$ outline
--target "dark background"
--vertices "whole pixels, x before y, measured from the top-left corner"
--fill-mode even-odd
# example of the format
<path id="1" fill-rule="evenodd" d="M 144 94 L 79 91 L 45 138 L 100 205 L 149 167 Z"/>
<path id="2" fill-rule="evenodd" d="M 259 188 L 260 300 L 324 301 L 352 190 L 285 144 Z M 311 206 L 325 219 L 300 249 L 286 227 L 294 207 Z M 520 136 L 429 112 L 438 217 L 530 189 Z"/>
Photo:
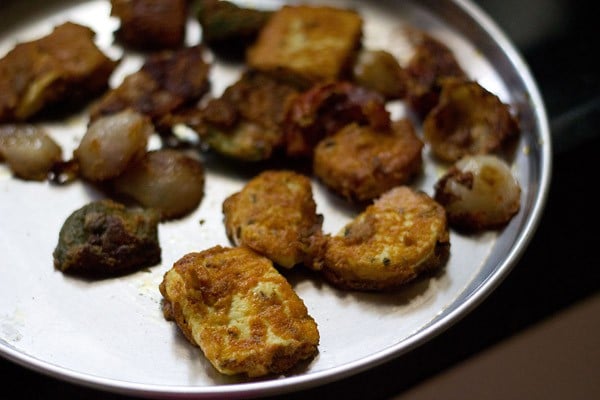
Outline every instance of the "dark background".
<path id="1" fill-rule="evenodd" d="M 600 270 L 595 250 L 600 240 L 600 221 L 596 204 L 595 187 L 600 147 L 600 66 L 598 60 L 600 26 L 596 1 L 554 0 L 480 0 L 475 2 L 492 17 L 514 43 L 529 66 L 544 99 L 550 122 L 553 145 L 552 181 L 545 212 L 534 237 L 518 264 L 497 289 L 472 312 L 443 333 L 409 353 L 369 371 L 321 387 L 285 395 L 287 399 L 333 396 L 349 399 L 386 399 L 402 393 L 423 381 L 503 341 L 597 293 L 600 286 Z M 0 389 L 11 399 L 39 398 L 124 400 L 133 398 L 93 390 L 55 380 L 0 358 Z"/>

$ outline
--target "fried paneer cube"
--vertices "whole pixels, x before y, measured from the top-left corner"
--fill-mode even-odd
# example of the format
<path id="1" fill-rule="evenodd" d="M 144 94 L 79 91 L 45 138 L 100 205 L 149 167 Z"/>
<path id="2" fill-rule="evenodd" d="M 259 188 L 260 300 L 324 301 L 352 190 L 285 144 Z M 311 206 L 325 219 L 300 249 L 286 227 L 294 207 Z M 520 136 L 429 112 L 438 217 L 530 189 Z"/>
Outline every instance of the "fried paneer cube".
<path id="1" fill-rule="evenodd" d="M 429 144 L 434 155 L 445 162 L 454 162 L 468 155 L 486 154 L 498 152 L 514 138 L 519 134 L 519 127 L 516 118 L 511 114 L 509 106 L 501 101 L 496 95 L 488 91 L 475 81 L 449 78 L 442 81 L 440 99 L 438 105 L 428 114 L 423 123 L 423 132 L 424 140 Z"/>
<path id="2" fill-rule="evenodd" d="M 120 21 L 120 26 L 116 33 L 117 37 L 128 46 L 146 50 L 177 48 L 183 44 L 185 37 L 185 32 L 188 13 L 188 0 L 111 0 L 111 15 L 117 17 Z"/>
<path id="3" fill-rule="evenodd" d="M 229 248 L 217 246 L 200 252 L 187 254 L 175 263 L 165 275 L 160 285 L 160 291 L 163 297 L 163 311 L 166 319 L 174 321 L 192 344 L 199 346 L 206 357 L 219 372 L 228 375 L 240 374 L 255 377 L 286 372 L 301 361 L 313 358 L 318 353 L 319 335 L 318 328 L 302 300 L 283 276 L 279 273 L 270 260 L 245 247 Z"/>
<path id="4" fill-rule="evenodd" d="M 330 282 L 340 288 L 349 290 L 380 291 L 396 289 L 426 272 L 437 269 L 445 263 L 449 255 L 450 247 L 449 232 L 444 208 L 423 192 L 416 191 L 406 186 L 399 186 L 385 193 L 352 221 L 337 235 L 329 237 L 322 265 L 323 276 Z"/>
<path id="5" fill-rule="evenodd" d="M 422 167 L 422 149 L 424 144 L 416 134 L 412 124 L 407 118 L 393 122 L 391 130 L 380 132 L 369 126 L 361 126 L 357 124 L 350 124 L 343 128 L 335 134 L 321 141 L 315 149 L 313 163 L 314 174 L 330 188 L 343 197 L 353 202 L 362 203 L 373 199 L 396 186 L 409 183 Z"/>
<path id="6" fill-rule="evenodd" d="M 155 122 L 164 116 L 183 106 L 196 102 L 209 90 L 209 77 L 210 63 L 205 60 L 202 46 L 197 45 L 176 50 L 166 50 L 151 54 L 146 60 L 141 69 L 127 76 L 119 86 L 110 90 L 99 99 L 92 107 L 90 111 L 90 122 L 103 115 L 112 114 L 128 108 L 148 116 Z"/>
<path id="7" fill-rule="evenodd" d="M 152 210 L 146 210 L 134 208 L 127 208 L 123 205 L 109 199 L 105 199 L 92 202 L 73 212 L 65 221 L 60 231 L 58 243 L 53 253 L 54 263 L 55 268 L 66 273 L 87 275 L 108 276 L 128 272 L 155 265 L 161 261 L 161 250 L 158 239 L 158 229 L 159 215 Z"/>
<path id="8" fill-rule="evenodd" d="M 79 105 L 90 100 L 108 87 L 108 80 L 117 64 L 100 50 L 94 42 L 95 32 L 86 26 L 70 22 L 66 22 L 55 27 L 49 35 L 33 41 L 18 44 L 0 60 L 0 122 L 25 121 L 42 111 L 50 108 L 62 106 L 67 107 Z"/>
<path id="9" fill-rule="evenodd" d="M 302 174 L 286 170 L 268 170 L 261 173 L 248 182 L 241 191 L 229 196 L 223 203 L 224 219 L 227 235 L 234 244 L 246 246 L 267 257 L 280 266 L 290 268 L 299 263 L 304 263 L 310 267 L 320 251 L 323 243 L 322 226 L 322 216 L 316 213 L 316 204 L 313 198 L 310 179 Z"/>
<path id="10" fill-rule="evenodd" d="M 338 80 L 348 73 L 354 56 L 361 42 L 363 22 L 362 17 L 354 10 L 322 6 L 296 5 L 285 5 L 272 15 L 261 31 L 255 43 L 247 51 L 247 64 L 252 68 L 267 71 L 276 71 L 313 82 Z"/>

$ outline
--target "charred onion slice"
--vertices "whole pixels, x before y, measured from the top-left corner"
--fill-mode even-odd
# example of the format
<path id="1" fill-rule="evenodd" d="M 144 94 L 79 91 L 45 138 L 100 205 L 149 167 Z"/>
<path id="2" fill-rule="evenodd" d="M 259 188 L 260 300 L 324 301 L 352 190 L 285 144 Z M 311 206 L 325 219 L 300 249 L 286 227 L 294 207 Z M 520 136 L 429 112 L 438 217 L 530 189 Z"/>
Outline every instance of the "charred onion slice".
<path id="1" fill-rule="evenodd" d="M 204 193 L 204 167 L 200 161 L 180 151 L 169 149 L 151 151 L 127 169 L 125 173 L 113 180 L 111 186 L 117 195 L 123 195 L 133 199 L 143 207 L 156 209 L 160 212 L 162 220 L 177 218 L 181 217 L 191 212 L 199 205 Z"/>
<path id="2" fill-rule="evenodd" d="M 62 150 L 58 144 L 41 128 L 31 125 L 5 125 L 0 127 L 0 162 L 3 158 L 13 173 L 18 177 L 27 180 L 35 180 L 40 181 L 45 180 L 53 167 L 58 163 L 62 161 Z"/>
<path id="3" fill-rule="evenodd" d="M 81 176 L 85 179 L 92 181 L 103 181 L 120 175 L 135 160 L 143 156 L 146 151 L 148 140 L 153 131 L 153 126 L 148 118 L 132 110 L 125 110 L 118 113 L 101 117 L 91 124 L 74 153 L 74 159 L 78 162 Z"/>
<path id="4" fill-rule="evenodd" d="M 501 227 L 510 221 L 520 208 L 520 200 L 521 188 L 507 163 L 495 155 L 477 155 L 475 156 L 466 156 L 456 163 L 435 185 L 435 199 L 445 207 L 450 224 L 454 227 L 471 230 L 477 230 Z"/>

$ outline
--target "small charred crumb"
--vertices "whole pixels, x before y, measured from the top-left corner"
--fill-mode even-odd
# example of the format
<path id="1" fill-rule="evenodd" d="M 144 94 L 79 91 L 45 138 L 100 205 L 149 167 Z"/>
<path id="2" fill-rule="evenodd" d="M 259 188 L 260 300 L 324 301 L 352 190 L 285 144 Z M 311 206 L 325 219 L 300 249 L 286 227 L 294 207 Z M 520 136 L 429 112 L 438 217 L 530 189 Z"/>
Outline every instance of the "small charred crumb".
<path id="1" fill-rule="evenodd" d="M 203 40 L 215 53 L 224 58 L 244 60 L 246 48 L 254 42 L 258 34 L 273 13 L 269 11 L 241 7 L 231 2 L 222 0 L 203 0 L 198 2 L 199 6 L 196 12 L 196 16 L 202 28 Z"/>
<path id="2" fill-rule="evenodd" d="M 153 50 L 175 48 L 183 45 L 188 11 L 188 0 L 111 0 L 111 15 L 117 17 L 120 21 L 120 26 L 116 33 L 117 38 L 127 46 L 144 50 Z"/>
<path id="3" fill-rule="evenodd" d="M 158 227 L 159 217 L 157 213 L 151 210 L 127 209 L 124 205 L 106 199 L 90 203 L 72 213 L 66 220 L 60 231 L 58 243 L 53 253 L 54 263 L 55 268 L 63 272 L 84 275 L 107 276 L 134 271 L 157 264 L 161 261 L 161 250 L 158 240 Z"/>

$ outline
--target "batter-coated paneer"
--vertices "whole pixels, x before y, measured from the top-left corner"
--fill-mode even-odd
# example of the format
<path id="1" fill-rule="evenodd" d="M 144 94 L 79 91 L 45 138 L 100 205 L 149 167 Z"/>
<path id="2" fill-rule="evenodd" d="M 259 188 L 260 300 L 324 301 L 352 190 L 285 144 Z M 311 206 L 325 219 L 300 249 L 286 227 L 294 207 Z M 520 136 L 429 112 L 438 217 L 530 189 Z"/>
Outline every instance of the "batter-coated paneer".
<path id="1" fill-rule="evenodd" d="M 315 321 L 309 314 L 303 301 L 268 259 L 245 247 L 229 248 L 217 246 L 200 252 L 187 254 L 175 263 L 165 275 L 159 289 L 164 298 L 163 311 L 166 319 L 175 321 L 185 336 L 191 343 L 200 347 L 206 357 L 219 372 L 229 375 L 244 374 L 253 377 L 286 372 L 301 361 L 313 358 L 318 353 L 319 333 Z"/>
<path id="2" fill-rule="evenodd" d="M 426 272 L 437 269 L 447 261 L 450 249 L 449 232 L 444 208 L 423 192 L 419 192 L 405 186 L 400 186 L 387 192 L 347 225 L 338 235 L 329 237 L 322 265 L 322 272 L 325 278 L 339 288 L 352 290 L 379 291 L 396 289 Z"/>
<path id="3" fill-rule="evenodd" d="M 34 41 L 19 43 L 0 60 L 0 122 L 11 122 L 28 120 L 42 111 L 51 108 L 67 106 L 79 107 L 108 87 L 108 80 L 117 64 L 100 50 L 94 42 L 95 32 L 87 27 L 69 21 L 55 27 L 50 34 Z"/>
<path id="4" fill-rule="evenodd" d="M 304 79 L 309 82 L 316 82 L 337 80 L 350 72 L 353 59 L 361 41 L 363 21 L 359 13 L 353 10 L 322 6 L 296 5 L 285 5 L 273 14 L 261 31 L 256 41 L 247 51 L 247 64 L 252 68 L 265 71 L 275 71 Z"/>
<path id="5" fill-rule="evenodd" d="M 369 126 L 362 126 L 355 124 L 348 125 L 332 136 L 321 141 L 315 149 L 313 163 L 313 170 L 316 176 L 324 182 L 328 187 L 348 200 L 360 203 L 374 199 L 396 186 L 408 183 L 422 169 L 422 149 L 424 145 L 416 134 L 412 124 L 409 120 L 403 119 L 393 122 L 391 130 L 382 132 L 376 130 Z"/>
<path id="6" fill-rule="evenodd" d="M 322 216 L 316 213 L 316 204 L 313 198 L 311 183 L 308 177 L 292 171 L 283 171 L 267 170 L 250 180 L 242 190 L 228 197 L 223 204 L 224 220 L 227 234 L 231 241 L 237 245 L 244 245 L 264 255 L 280 266 L 290 268 L 297 264 L 303 263 L 311 268 L 314 259 L 318 257 L 323 244 L 322 225 Z"/>

